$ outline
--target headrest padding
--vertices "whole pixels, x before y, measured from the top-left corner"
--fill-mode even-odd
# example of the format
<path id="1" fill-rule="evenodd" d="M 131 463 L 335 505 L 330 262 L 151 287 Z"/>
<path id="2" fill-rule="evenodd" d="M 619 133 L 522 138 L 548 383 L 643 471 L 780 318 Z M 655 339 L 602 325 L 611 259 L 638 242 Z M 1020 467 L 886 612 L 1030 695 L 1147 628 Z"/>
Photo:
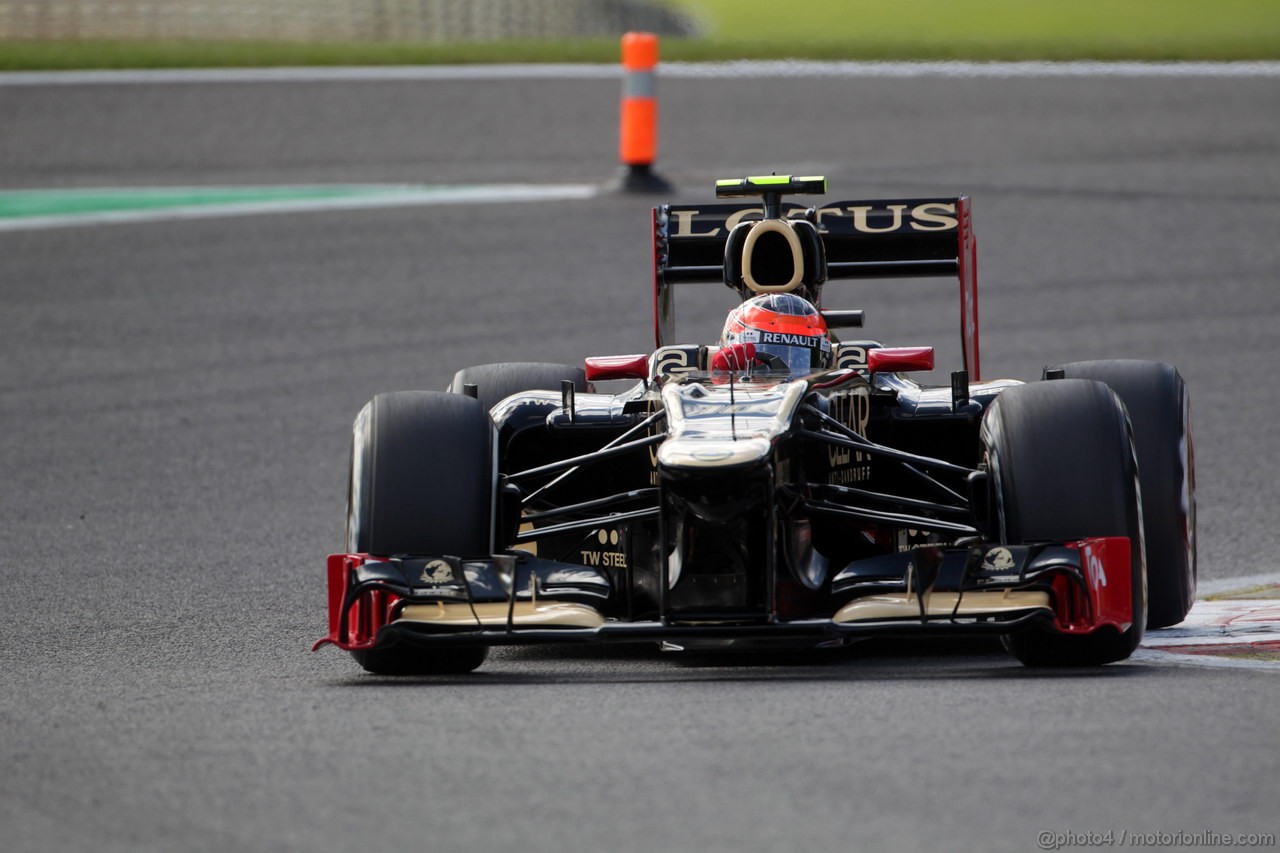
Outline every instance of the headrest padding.
<path id="1" fill-rule="evenodd" d="M 801 242 L 790 223 L 782 220 L 771 219 L 758 222 L 749 230 L 743 243 L 741 273 L 743 281 L 747 288 L 756 293 L 789 292 L 802 283 L 805 269 L 804 256 Z M 789 260 L 790 274 L 786 274 Z"/>

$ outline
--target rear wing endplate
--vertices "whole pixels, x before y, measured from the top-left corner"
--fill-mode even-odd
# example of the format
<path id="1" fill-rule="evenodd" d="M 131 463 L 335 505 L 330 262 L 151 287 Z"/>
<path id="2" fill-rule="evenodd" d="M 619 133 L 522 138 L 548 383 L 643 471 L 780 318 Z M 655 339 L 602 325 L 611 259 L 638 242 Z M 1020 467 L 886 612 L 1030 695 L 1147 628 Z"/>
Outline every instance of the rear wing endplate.
<path id="1" fill-rule="evenodd" d="M 815 208 L 783 203 L 782 216 L 811 219 L 818 229 L 826 255 L 829 280 L 955 276 L 959 281 L 962 348 L 965 368 L 972 380 L 980 380 L 976 240 L 973 236 L 969 197 L 948 198 L 842 201 Z M 682 205 L 665 204 L 653 209 L 654 261 L 654 314 L 656 346 L 660 348 L 673 342 L 675 326 L 673 287 L 681 283 L 724 282 L 724 249 L 729 231 L 741 221 L 763 218 L 760 205 L 745 202 L 732 204 Z"/>

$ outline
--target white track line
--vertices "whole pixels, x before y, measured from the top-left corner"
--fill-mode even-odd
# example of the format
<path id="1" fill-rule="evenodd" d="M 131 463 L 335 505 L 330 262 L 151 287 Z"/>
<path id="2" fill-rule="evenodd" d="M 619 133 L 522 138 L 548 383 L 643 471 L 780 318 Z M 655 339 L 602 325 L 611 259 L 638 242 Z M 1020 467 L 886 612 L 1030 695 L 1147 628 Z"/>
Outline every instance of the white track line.
<path id="1" fill-rule="evenodd" d="M 1250 590 L 1260 587 L 1280 584 L 1280 572 L 1273 572 L 1264 574 L 1209 580 L 1197 580 L 1197 594 L 1201 596 L 1229 594 L 1233 592 Z"/>
<path id="2" fill-rule="evenodd" d="M 830 62 L 798 60 L 693 63 L 673 62 L 659 64 L 658 78 L 747 79 L 787 77 L 826 78 L 1184 78 L 1280 78 L 1280 61 L 1206 62 L 979 62 L 957 61 L 923 62 Z M 12 72 L 0 73 L 0 86 L 92 85 L 363 81 L 444 81 L 621 79 L 621 68 L 614 64 L 546 64 L 184 69 Z"/>
<path id="3" fill-rule="evenodd" d="M 875 77 L 898 78 L 931 77 L 956 78 L 1046 78 L 1071 77 L 1280 77 L 1280 62 L 1099 62 L 1095 61 L 1051 62 L 1042 61 L 1004 62 L 943 61 L 937 62 L 824 62 L 800 60 L 750 61 L 719 63 L 667 63 L 659 66 L 659 76 L 728 78 L 737 77 Z"/>

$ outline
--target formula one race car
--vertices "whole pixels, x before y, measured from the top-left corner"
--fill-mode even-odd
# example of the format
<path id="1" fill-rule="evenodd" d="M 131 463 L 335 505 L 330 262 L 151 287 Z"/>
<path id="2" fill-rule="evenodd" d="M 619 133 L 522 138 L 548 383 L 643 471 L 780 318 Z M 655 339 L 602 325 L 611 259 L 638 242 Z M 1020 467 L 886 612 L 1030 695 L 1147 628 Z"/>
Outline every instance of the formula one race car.
<path id="1" fill-rule="evenodd" d="M 585 359 L 584 367 L 538 363 L 492 364 L 459 370 L 448 392 L 410 391 L 378 395 L 356 416 L 351 460 L 346 551 L 328 559 L 329 634 L 318 642 L 347 649 L 366 670 L 383 674 L 460 673 L 478 668 L 491 645 L 652 640 L 670 648 L 840 645 L 871 636 L 999 635 L 1015 658 L 1031 666 L 1096 665 L 1128 658 L 1147 627 L 1181 622 L 1194 598 L 1196 570 L 1193 451 L 1188 393 L 1177 370 L 1164 363 L 1089 360 L 1047 368 L 1041 382 L 980 381 L 976 255 L 968 197 L 842 202 L 804 209 L 782 196 L 826 192 L 826 179 L 770 176 L 717 182 L 717 199 L 761 199 L 653 210 L 655 352 Z M 933 368 L 933 350 L 836 337 L 863 324 L 862 311 L 823 308 L 823 284 L 831 279 L 957 276 L 964 364 L 943 387 L 922 387 L 907 374 Z M 720 280 L 743 296 L 716 347 L 671 342 L 675 286 Z M 595 381 L 636 380 L 623 394 L 596 394 Z"/>

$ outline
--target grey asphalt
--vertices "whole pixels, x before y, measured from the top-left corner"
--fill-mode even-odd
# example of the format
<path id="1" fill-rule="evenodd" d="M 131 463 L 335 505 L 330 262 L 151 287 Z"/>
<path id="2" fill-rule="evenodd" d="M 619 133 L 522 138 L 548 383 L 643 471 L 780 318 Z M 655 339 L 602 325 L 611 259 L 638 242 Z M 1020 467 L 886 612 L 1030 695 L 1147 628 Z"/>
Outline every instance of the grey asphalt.
<path id="1" fill-rule="evenodd" d="M 610 195 L 587 201 L 300 214 L 0 233 L 0 578 L 0 846 L 9 851 L 383 850 L 472 851 L 644 850 L 675 851 L 1036 849 L 1039 832 L 1280 832 L 1277 674 L 1135 663 L 1082 672 L 1028 672 L 990 647 L 860 647 L 835 657 L 797 660 L 665 656 L 649 650 L 500 651 L 472 678 L 386 680 L 363 674 L 343 653 L 306 650 L 324 630 L 323 556 L 340 547 L 350 418 L 374 392 L 443 386 L 466 364 L 645 351 L 650 345 L 648 199 Z M 683 200 L 709 199 L 712 179 L 769 171 L 826 173 L 838 198 L 971 194 L 981 250 L 983 373 L 1031 379 L 1049 362 L 1104 356 L 1172 360 L 1184 373 L 1194 397 L 1202 576 L 1218 579 L 1275 571 L 1280 484 L 1272 434 L 1279 417 L 1280 91 L 1272 80 L 1188 79 L 681 80 L 662 85 L 662 170 Z M 0 188 L 340 182 L 607 182 L 615 170 L 617 81 L 529 81 L 0 88 Z M 955 288 L 935 281 L 831 285 L 826 302 L 867 309 L 869 335 L 900 344 L 938 343 L 943 364 L 958 357 Z M 731 294 L 715 286 L 680 293 L 685 337 L 713 339 Z"/>

